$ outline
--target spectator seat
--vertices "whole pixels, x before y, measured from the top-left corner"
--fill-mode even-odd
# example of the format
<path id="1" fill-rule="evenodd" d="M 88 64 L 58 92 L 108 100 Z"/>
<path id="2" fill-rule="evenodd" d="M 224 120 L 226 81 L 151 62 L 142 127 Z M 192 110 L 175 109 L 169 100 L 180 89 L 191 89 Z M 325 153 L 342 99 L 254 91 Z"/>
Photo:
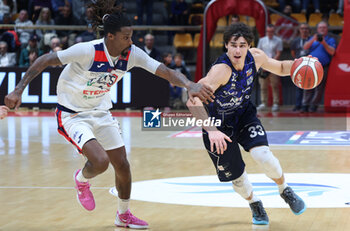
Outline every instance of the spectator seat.
<path id="1" fill-rule="evenodd" d="M 193 42 L 192 37 L 190 33 L 176 33 L 174 37 L 174 39 L 173 44 L 175 48 L 192 48 L 193 46 Z"/>

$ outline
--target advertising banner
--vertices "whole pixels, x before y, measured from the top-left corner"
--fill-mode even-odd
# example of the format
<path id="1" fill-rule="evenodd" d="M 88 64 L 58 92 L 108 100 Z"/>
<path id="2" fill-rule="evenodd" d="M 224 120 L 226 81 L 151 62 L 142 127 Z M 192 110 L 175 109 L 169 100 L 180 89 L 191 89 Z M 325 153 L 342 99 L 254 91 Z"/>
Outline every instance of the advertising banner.
<path id="1" fill-rule="evenodd" d="M 342 35 L 341 40 L 334 56 L 333 57 L 329 68 L 327 82 L 325 92 L 325 97 L 324 102 L 326 112 L 350 112 L 350 92 L 349 88 L 350 84 L 350 42 L 349 44 L 350 36 L 350 0 L 344 0 L 344 22 Z M 345 29 L 349 26 L 349 30 Z"/>

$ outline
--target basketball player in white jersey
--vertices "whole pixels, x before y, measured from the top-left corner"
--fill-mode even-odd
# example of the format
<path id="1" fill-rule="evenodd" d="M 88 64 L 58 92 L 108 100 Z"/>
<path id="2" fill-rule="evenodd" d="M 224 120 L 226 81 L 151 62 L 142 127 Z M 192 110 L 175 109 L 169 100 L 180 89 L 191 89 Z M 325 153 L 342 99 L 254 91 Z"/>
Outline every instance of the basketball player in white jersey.
<path id="1" fill-rule="evenodd" d="M 21 103 L 21 95 L 26 86 L 40 73 L 48 66 L 67 65 L 63 70 L 58 80 L 57 91 L 58 104 L 56 112 L 59 133 L 75 146 L 80 153 L 87 157 L 87 161 L 82 170 L 78 169 L 74 174 L 78 200 L 83 207 L 91 212 L 95 207 L 95 203 L 88 180 L 106 171 L 110 162 L 113 166 L 115 171 L 115 182 L 118 193 L 118 209 L 114 225 L 132 228 L 148 228 L 148 223 L 130 214 L 129 203 L 131 188 L 131 173 L 129 163 L 127 159 L 124 143 L 119 131 L 118 124 L 109 111 L 112 106 L 109 92 L 112 86 L 122 78 L 125 73 L 133 67 L 140 67 L 167 80 L 174 85 L 181 87 L 186 87 L 191 98 L 198 97 L 204 101 L 212 101 L 213 93 L 209 87 L 189 81 L 183 74 L 174 71 L 150 57 L 139 48 L 132 44 L 132 32 L 131 24 L 120 8 L 108 4 L 112 1 L 98 0 L 92 5 L 96 21 L 104 27 L 104 38 L 88 42 L 77 44 L 65 50 L 43 55 L 36 60 L 34 64 L 30 67 L 16 87 L 5 99 L 6 105 L 10 108 L 18 108 Z"/>

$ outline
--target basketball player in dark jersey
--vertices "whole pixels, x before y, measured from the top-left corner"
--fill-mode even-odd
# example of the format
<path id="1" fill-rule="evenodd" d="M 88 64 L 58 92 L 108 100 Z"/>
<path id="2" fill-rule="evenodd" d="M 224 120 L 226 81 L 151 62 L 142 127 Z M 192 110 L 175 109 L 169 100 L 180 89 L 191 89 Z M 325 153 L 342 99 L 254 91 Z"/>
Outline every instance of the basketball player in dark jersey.
<path id="1" fill-rule="evenodd" d="M 249 47 L 254 37 L 249 27 L 242 23 L 237 23 L 229 26 L 224 33 L 224 40 L 227 52 L 219 57 L 211 68 L 206 77 L 202 78 L 199 82 L 207 84 L 214 90 L 215 101 L 205 105 L 196 97 L 194 103 L 188 100 L 187 105 L 194 116 L 199 120 L 205 120 L 209 117 L 221 120 L 221 126 L 203 126 L 203 138 L 204 144 L 214 164 L 220 181 L 232 181 L 234 190 L 249 202 L 253 217 L 253 224 L 268 225 L 269 219 L 261 201 L 253 192 L 252 185 L 248 179 L 238 143 L 245 149 L 262 168 L 267 176 L 276 182 L 281 196 L 296 215 L 303 213 L 306 207 L 302 199 L 293 192 L 286 182 L 279 162 L 269 149 L 266 132 L 256 114 L 256 107 L 251 103 L 250 98 L 253 87 L 253 82 L 259 67 L 281 76 L 288 76 L 292 65 L 294 61 L 278 61 L 267 56 L 262 50 Z"/>

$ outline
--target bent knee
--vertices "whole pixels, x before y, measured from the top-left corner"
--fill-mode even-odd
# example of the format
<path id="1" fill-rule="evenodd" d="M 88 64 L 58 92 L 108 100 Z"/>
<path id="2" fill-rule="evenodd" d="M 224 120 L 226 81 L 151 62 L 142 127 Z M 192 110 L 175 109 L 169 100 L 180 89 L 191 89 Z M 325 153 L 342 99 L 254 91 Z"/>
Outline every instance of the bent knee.
<path id="1" fill-rule="evenodd" d="M 266 175 L 271 178 L 276 179 L 281 177 L 282 175 L 282 169 L 280 164 L 277 158 L 275 157 L 267 146 L 262 146 L 251 149 L 251 154 L 254 160 L 263 168 Z"/>
<path id="2" fill-rule="evenodd" d="M 101 157 L 96 160 L 95 163 L 93 163 L 95 169 L 98 173 L 102 173 L 108 169 L 109 163 L 110 162 L 108 157 L 107 156 L 105 157 Z"/>
<path id="3" fill-rule="evenodd" d="M 260 147 L 255 147 L 250 150 L 250 153 L 252 157 L 256 162 L 260 163 L 264 163 L 270 160 L 270 159 L 274 157 L 272 152 L 270 150 L 268 146 L 258 146 Z"/>

